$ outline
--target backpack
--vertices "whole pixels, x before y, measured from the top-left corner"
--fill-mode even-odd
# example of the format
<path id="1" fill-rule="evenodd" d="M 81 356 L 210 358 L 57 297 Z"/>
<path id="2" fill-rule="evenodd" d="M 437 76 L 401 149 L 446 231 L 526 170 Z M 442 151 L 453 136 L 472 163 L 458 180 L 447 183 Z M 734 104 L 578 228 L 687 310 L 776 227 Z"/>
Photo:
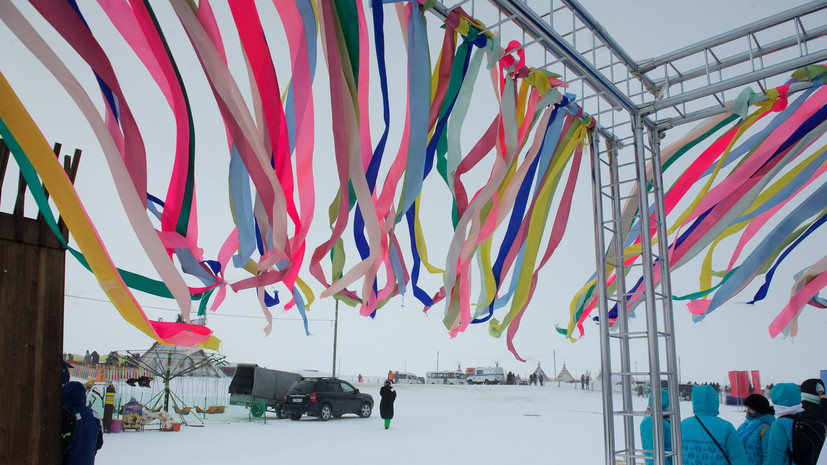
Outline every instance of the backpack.
<path id="1" fill-rule="evenodd" d="M 781 418 L 789 418 L 793 420 L 792 433 L 792 448 L 791 455 L 793 463 L 797 465 L 815 465 L 817 461 L 824 442 L 827 435 L 827 425 L 822 419 L 807 415 L 797 414 L 799 415 L 786 415 Z"/>
<path id="2" fill-rule="evenodd" d="M 75 437 L 77 430 L 77 416 L 75 412 L 72 408 L 62 404 L 61 413 L 61 449 L 62 463 L 65 463 L 68 458 L 68 450 Z"/>

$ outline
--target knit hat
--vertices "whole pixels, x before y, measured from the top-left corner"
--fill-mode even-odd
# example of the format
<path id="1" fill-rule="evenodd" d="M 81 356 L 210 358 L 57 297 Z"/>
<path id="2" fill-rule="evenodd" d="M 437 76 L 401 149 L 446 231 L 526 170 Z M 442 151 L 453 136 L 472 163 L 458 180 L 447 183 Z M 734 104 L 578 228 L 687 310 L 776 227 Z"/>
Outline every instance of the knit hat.
<path id="1" fill-rule="evenodd" d="M 820 403 L 820 395 L 825 394 L 825 389 L 822 380 L 816 378 L 812 378 L 804 381 L 800 386 L 802 401 L 818 404 Z"/>
<path id="2" fill-rule="evenodd" d="M 767 398 L 760 394 L 752 394 L 744 400 L 744 406 L 748 407 L 754 411 L 759 414 L 775 414 L 775 410 L 770 404 Z"/>

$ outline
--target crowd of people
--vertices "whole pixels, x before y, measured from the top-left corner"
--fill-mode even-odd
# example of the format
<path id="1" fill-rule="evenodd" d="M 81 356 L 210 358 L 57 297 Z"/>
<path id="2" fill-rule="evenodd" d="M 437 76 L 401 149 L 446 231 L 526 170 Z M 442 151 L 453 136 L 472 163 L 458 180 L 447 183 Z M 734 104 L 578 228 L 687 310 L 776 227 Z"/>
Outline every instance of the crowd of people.
<path id="1" fill-rule="evenodd" d="M 695 385 L 692 389 L 693 416 L 681 420 L 681 452 L 683 465 L 816 465 L 827 435 L 827 397 L 822 380 L 813 378 L 805 381 L 799 385 L 792 383 L 775 384 L 770 391 L 770 400 L 761 394 L 753 394 L 744 399 L 746 417 L 743 423 L 736 429 L 734 425 L 718 416 L 720 399 L 713 385 Z M 652 417 L 644 417 L 640 427 L 642 446 L 647 457 L 652 457 L 653 445 Z M 672 465 L 671 425 L 667 417 L 663 416 L 664 448 L 667 452 L 666 464 Z M 666 411 L 670 403 L 666 389 L 661 391 L 662 409 Z M 651 465 L 654 460 L 646 459 L 647 465 Z"/>
<path id="2" fill-rule="evenodd" d="M 96 365 L 101 364 L 120 365 L 122 360 L 117 351 L 110 351 L 104 359 L 96 350 L 86 350 L 86 351 L 81 362 L 80 357 L 70 353 L 63 353 L 63 360 L 74 364 L 78 363 L 82 363 L 86 365 Z M 139 358 L 139 354 L 134 354 L 129 357 Z"/>

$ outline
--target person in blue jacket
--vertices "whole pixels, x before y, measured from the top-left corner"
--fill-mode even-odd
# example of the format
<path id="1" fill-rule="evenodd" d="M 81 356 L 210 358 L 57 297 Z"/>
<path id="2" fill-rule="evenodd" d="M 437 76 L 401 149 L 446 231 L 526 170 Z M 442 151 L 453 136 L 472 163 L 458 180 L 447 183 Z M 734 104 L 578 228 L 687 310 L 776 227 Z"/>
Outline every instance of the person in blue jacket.
<path id="1" fill-rule="evenodd" d="M 63 404 L 73 410 L 77 419 L 77 426 L 66 452 L 63 463 L 69 465 L 90 465 L 94 464 L 96 453 L 103 443 L 100 421 L 94 415 L 92 411 L 86 404 L 86 389 L 84 385 L 76 381 L 70 381 L 63 386 Z"/>
<path id="2" fill-rule="evenodd" d="M 644 450 L 653 451 L 654 449 L 653 431 L 652 416 L 647 416 L 643 418 L 640 427 L 640 431 L 642 446 Z M 671 434 L 671 425 L 666 416 L 662 419 L 663 427 L 664 450 L 668 452 L 672 451 Z M 666 411 L 670 404 L 667 390 L 661 389 L 661 398 L 662 411 Z M 653 456 L 653 452 L 643 452 L 648 458 Z M 666 465 L 671 465 L 672 461 L 671 457 L 666 459 Z M 646 465 L 652 465 L 654 460 L 646 459 Z M 652 398 L 650 395 L 649 402 L 649 410 L 652 410 Z"/>
<path id="3" fill-rule="evenodd" d="M 774 386 L 771 392 L 771 399 L 775 407 L 777 418 L 770 430 L 770 435 L 767 454 L 764 461 L 764 465 L 789 465 L 793 463 L 791 458 L 792 446 L 792 437 L 793 419 L 782 416 L 799 414 L 804 412 L 801 402 L 801 393 L 798 385 L 793 383 L 781 383 Z"/>
<path id="4" fill-rule="evenodd" d="M 692 388 L 692 399 L 694 416 L 685 418 L 681 423 L 682 456 L 684 465 L 748 465 L 743 444 L 740 439 L 733 425 L 729 422 L 718 417 L 719 409 L 719 396 L 711 385 L 699 385 Z"/>
<path id="5" fill-rule="evenodd" d="M 746 409 L 746 419 L 737 429 L 738 434 L 744 446 L 748 461 L 750 465 L 762 465 L 767 452 L 770 436 L 769 431 L 770 427 L 775 421 L 775 410 L 770 404 L 766 397 L 760 394 L 753 394 L 744 399 L 744 405 Z"/>

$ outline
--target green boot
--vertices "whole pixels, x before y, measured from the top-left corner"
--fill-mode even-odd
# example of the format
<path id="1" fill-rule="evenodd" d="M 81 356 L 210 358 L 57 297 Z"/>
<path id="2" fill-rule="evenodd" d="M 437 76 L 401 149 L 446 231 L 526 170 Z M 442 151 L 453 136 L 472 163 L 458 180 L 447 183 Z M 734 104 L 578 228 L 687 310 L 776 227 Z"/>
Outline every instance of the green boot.
<path id="1" fill-rule="evenodd" d="M 391 419 L 384 419 L 384 428 L 387 429 L 389 428 Z"/>

